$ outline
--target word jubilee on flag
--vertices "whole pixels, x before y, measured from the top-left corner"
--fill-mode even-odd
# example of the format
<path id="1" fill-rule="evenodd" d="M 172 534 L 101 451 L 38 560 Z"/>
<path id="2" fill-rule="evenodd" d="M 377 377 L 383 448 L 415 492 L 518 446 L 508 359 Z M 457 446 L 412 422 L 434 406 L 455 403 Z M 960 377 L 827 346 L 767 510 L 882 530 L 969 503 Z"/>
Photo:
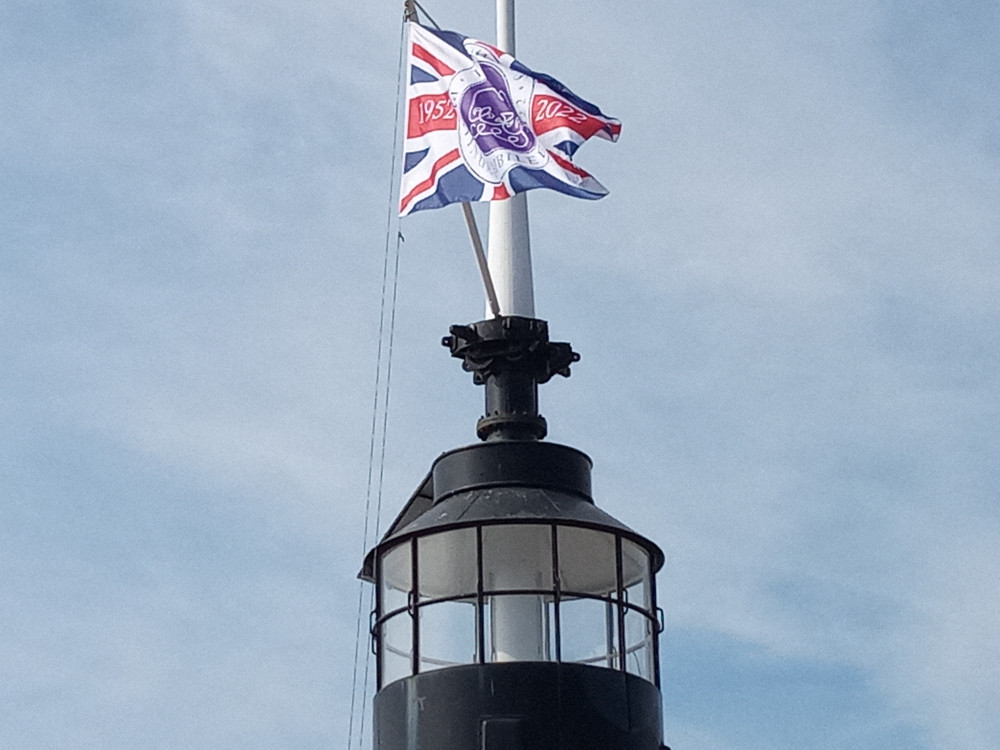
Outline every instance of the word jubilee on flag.
<path id="1" fill-rule="evenodd" d="M 604 115 L 597 107 L 579 97 L 550 76 L 533 71 L 497 47 L 449 31 L 435 31 L 409 21 L 409 77 L 405 125 L 404 160 L 400 200 L 400 215 L 460 202 L 500 200 L 533 188 L 546 187 L 580 198 L 598 199 L 608 192 L 594 177 L 574 164 L 572 158 L 579 145 L 595 135 L 616 142 L 621 128 L 619 121 Z"/>

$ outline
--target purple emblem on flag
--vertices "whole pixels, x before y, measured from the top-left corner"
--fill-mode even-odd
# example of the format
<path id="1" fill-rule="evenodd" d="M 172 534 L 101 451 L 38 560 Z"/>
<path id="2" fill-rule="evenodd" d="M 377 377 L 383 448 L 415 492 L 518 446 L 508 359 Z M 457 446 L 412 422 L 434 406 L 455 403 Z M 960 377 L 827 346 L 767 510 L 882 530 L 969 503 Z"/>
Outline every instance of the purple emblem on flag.
<path id="1" fill-rule="evenodd" d="M 489 154 L 499 149 L 504 149 L 525 153 L 535 146 L 535 138 L 518 116 L 511 98 L 506 79 L 503 74 L 487 62 L 480 65 L 485 80 L 471 86 L 463 93 L 459 107 L 460 116 L 483 154 Z"/>

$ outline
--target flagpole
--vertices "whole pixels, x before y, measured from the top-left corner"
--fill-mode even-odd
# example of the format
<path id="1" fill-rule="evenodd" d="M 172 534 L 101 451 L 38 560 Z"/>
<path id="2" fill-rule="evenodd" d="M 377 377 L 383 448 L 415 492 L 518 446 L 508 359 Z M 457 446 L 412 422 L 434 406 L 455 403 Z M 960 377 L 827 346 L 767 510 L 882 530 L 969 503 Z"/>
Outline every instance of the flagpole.
<path id="1" fill-rule="evenodd" d="M 501 317 L 501 310 L 492 278 L 488 266 L 488 261 L 482 245 L 480 236 L 471 204 L 463 201 L 462 207 L 467 226 L 473 246 L 475 255 L 482 279 L 487 298 L 488 311 L 495 317 Z"/>
<path id="2" fill-rule="evenodd" d="M 488 263 L 502 314 L 529 317 L 534 317 L 534 302 L 527 204 L 525 193 L 518 193 L 510 199 L 490 202 L 488 246 L 489 250 Z M 497 0 L 497 47 L 515 56 L 515 0 Z"/>

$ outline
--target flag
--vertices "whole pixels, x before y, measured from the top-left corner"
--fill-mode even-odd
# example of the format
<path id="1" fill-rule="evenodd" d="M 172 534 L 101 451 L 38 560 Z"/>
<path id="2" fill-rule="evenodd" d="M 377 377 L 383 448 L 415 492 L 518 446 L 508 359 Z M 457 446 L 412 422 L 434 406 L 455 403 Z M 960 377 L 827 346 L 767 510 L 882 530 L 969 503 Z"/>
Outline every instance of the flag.
<path id="1" fill-rule="evenodd" d="M 546 187 L 580 198 L 598 199 L 608 192 L 593 176 L 572 163 L 577 147 L 594 135 L 615 142 L 620 132 L 620 124 L 549 76 L 533 71 L 497 47 L 453 32 L 432 30 L 409 21 L 408 86 L 406 100 L 403 171 L 400 196 L 400 215 L 460 202 L 501 200 L 532 188 Z"/>

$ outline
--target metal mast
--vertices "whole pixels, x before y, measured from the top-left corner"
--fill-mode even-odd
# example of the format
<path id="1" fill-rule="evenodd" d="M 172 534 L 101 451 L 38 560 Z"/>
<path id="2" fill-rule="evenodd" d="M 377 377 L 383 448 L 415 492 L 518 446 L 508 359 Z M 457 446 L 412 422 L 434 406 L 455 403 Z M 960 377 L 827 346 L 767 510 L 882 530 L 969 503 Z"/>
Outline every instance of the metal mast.
<path id="1" fill-rule="evenodd" d="M 520 193 L 507 200 L 491 202 L 488 239 L 489 267 L 499 302 L 501 314 L 507 316 L 512 315 L 533 318 L 535 313 L 527 202 L 526 193 Z M 497 47 L 515 56 L 515 0 L 497 0 Z"/>

